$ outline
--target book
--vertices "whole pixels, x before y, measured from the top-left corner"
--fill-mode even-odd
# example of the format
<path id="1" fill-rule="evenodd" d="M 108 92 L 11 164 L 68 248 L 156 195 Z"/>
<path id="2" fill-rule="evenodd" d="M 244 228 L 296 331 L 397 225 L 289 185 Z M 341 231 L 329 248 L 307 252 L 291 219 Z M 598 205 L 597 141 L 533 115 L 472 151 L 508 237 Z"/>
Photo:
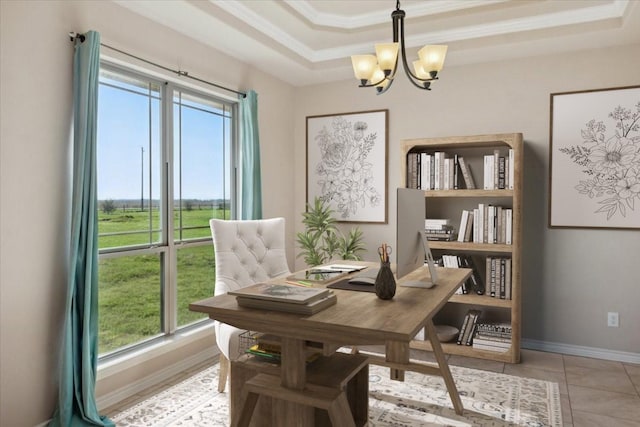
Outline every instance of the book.
<path id="1" fill-rule="evenodd" d="M 484 173 L 483 188 L 486 190 L 491 190 L 495 189 L 493 181 L 494 171 L 494 164 L 493 155 L 485 155 L 483 159 L 484 159 Z"/>
<path id="2" fill-rule="evenodd" d="M 335 294 L 329 292 L 329 295 L 317 300 L 304 304 L 293 304 L 289 302 L 264 300 L 252 298 L 236 297 L 237 304 L 242 307 L 258 309 L 268 310 L 307 315 L 311 315 L 337 303 L 337 298 Z"/>
<path id="3" fill-rule="evenodd" d="M 472 344 L 474 334 L 477 326 L 477 322 L 481 313 L 480 310 L 473 309 L 469 311 L 470 313 L 470 318 L 469 323 L 466 330 L 463 338 L 464 344 L 468 346 Z"/>
<path id="4" fill-rule="evenodd" d="M 514 190 L 514 173 L 515 175 L 514 166 L 515 162 L 514 155 L 514 151 L 513 149 L 509 149 L 508 156 L 508 164 L 507 175 L 508 189 Z"/>
<path id="5" fill-rule="evenodd" d="M 294 304 L 307 304 L 325 297 L 332 291 L 324 288 L 307 288 L 293 285 L 264 283 L 259 283 L 243 288 L 229 291 L 228 294 L 248 299 L 254 299 L 270 301 L 279 301 Z"/>
<path id="6" fill-rule="evenodd" d="M 464 242 L 465 241 L 465 237 L 467 234 L 467 228 L 469 224 L 469 218 L 470 212 L 467 210 L 463 210 L 461 216 L 460 224 L 459 226 L 458 239 L 456 239 L 460 242 Z"/>
<path id="7" fill-rule="evenodd" d="M 461 346 L 463 343 L 464 334 L 466 333 L 470 319 L 470 314 L 468 311 L 461 324 L 460 331 L 459 335 L 458 335 L 456 343 Z"/>
<path id="8" fill-rule="evenodd" d="M 467 219 L 467 224 L 465 230 L 465 234 L 463 238 L 464 243 L 465 242 L 470 242 L 471 240 L 473 229 L 474 216 L 473 211 L 469 211 L 469 213 Z"/>
<path id="9" fill-rule="evenodd" d="M 509 351 L 509 347 L 504 347 L 489 345 L 474 342 L 472 345 L 474 349 L 481 350 L 498 352 L 503 353 Z"/>
<path id="10" fill-rule="evenodd" d="M 469 166 L 461 155 L 458 159 L 458 162 L 466 188 L 469 189 L 475 189 L 476 187 L 471 171 L 470 164 Z"/>

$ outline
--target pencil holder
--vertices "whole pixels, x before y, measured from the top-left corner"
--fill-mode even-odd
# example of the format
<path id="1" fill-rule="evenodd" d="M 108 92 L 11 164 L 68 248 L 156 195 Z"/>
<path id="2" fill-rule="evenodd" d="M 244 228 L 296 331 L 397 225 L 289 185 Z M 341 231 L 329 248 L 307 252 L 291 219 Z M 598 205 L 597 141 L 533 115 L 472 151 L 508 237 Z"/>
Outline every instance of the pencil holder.
<path id="1" fill-rule="evenodd" d="M 375 292 L 378 297 L 384 300 L 392 299 L 395 294 L 396 288 L 396 283 L 389 262 L 381 262 L 379 271 L 376 278 L 375 283 Z"/>

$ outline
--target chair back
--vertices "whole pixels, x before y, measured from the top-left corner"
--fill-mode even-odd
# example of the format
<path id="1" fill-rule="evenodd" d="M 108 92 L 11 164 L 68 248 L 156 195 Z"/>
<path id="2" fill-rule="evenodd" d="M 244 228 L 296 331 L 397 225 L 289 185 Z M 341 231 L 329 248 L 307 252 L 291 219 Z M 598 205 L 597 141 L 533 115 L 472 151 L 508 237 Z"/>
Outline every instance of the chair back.
<path id="1" fill-rule="evenodd" d="M 285 218 L 273 218 L 258 220 L 226 220 L 210 219 L 210 226 L 213 239 L 216 270 L 216 281 L 214 295 L 219 295 L 263 281 L 291 274 L 286 260 L 285 243 Z"/>

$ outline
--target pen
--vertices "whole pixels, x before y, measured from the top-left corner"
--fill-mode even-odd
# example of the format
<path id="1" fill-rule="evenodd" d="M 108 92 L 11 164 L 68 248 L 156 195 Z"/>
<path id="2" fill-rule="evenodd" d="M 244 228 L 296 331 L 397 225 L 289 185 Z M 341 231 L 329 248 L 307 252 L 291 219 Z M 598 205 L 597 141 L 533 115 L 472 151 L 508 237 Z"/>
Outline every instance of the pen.
<path id="1" fill-rule="evenodd" d="M 351 270 L 331 269 L 326 269 L 324 270 L 309 270 L 309 273 L 314 274 L 337 273 L 348 272 L 354 271 L 355 270 Z"/>
<path id="2" fill-rule="evenodd" d="M 286 283 L 294 285 L 309 287 L 313 286 L 314 285 L 310 282 L 309 282 L 301 280 L 297 281 L 286 281 Z"/>

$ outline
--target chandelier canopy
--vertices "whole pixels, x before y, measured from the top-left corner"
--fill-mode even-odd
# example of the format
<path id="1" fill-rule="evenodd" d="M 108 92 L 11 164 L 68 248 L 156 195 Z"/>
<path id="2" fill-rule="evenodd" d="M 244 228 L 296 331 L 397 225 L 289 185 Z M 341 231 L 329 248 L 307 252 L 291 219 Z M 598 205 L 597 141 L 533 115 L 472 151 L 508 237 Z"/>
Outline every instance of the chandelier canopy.
<path id="1" fill-rule="evenodd" d="M 393 29 L 393 43 L 375 44 L 376 55 L 355 55 L 351 57 L 355 76 L 360 82 L 359 87 L 375 87 L 378 95 L 384 93 L 391 87 L 398 67 L 398 51 L 400 51 L 404 71 L 413 85 L 424 90 L 431 90 L 430 86 L 432 81 L 438 79 L 437 74 L 442 69 L 447 50 L 447 45 L 426 45 L 418 51 L 419 60 L 413 61 L 413 71 L 409 68 L 406 56 L 404 36 L 404 24 L 405 12 L 400 9 L 400 1 L 397 0 L 396 9 L 391 14 Z"/>

